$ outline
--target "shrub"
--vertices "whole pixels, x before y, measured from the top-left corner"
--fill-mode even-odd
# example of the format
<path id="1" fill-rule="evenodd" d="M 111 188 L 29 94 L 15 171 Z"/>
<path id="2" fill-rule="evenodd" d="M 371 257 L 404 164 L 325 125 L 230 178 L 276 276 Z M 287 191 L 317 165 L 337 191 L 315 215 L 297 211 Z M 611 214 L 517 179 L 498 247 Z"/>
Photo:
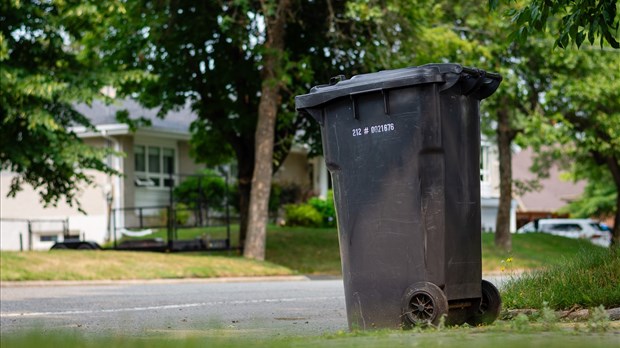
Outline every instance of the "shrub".
<path id="1" fill-rule="evenodd" d="M 322 220 L 322 227 L 336 227 L 336 213 L 334 205 L 333 195 L 333 191 L 329 189 L 326 199 L 323 199 L 316 197 L 311 198 L 307 203 L 312 206 L 321 214 Z"/>
<path id="2" fill-rule="evenodd" d="M 231 191 L 229 187 L 227 191 L 225 179 L 220 176 L 211 170 L 205 170 L 198 175 L 190 177 L 178 185 L 174 190 L 174 195 L 176 199 L 191 208 L 195 208 L 199 201 L 207 204 L 210 209 L 221 212 L 225 210 L 227 200 L 226 193 Z"/>
<path id="3" fill-rule="evenodd" d="M 187 205 L 182 203 L 178 203 L 175 207 L 175 224 L 183 226 L 190 220 L 191 212 Z M 168 222 L 168 208 L 160 210 L 160 219 L 163 226 L 167 226 Z"/>
<path id="4" fill-rule="evenodd" d="M 286 224 L 290 226 L 318 227 L 320 227 L 323 219 L 321 215 L 316 208 L 309 204 L 290 204 L 283 207 L 285 208 Z"/>
<path id="5" fill-rule="evenodd" d="M 310 198 L 307 203 L 299 204 L 291 204 L 285 205 L 285 217 L 287 225 L 293 226 L 316 227 L 336 227 L 336 216 L 333 198 L 333 193 L 330 189 L 325 200 L 317 197 Z"/>

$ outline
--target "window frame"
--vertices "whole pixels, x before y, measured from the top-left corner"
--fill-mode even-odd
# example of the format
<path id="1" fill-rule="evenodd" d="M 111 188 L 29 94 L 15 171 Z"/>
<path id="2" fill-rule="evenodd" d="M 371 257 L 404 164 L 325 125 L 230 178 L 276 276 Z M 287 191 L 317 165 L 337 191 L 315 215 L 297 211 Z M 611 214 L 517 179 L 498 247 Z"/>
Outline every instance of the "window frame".
<path id="1" fill-rule="evenodd" d="M 147 189 L 156 190 L 168 190 L 176 185 L 177 180 L 174 174 L 176 173 L 178 157 L 178 151 L 176 147 L 165 144 L 163 145 L 159 145 L 147 142 L 137 142 L 133 144 L 134 168 L 134 174 L 135 178 L 134 182 L 134 186 Z M 171 186 L 166 185 L 169 181 L 169 173 L 164 172 L 167 166 L 164 163 L 164 153 L 167 153 L 167 157 L 172 153 L 172 170 L 173 176 Z M 150 167 L 154 167 L 150 160 L 152 160 L 150 150 L 152 149 L 156 149 L 158 159 L 157 166 L 160 172 L 152 172 Z M 138 154 L 135 148 L 143 148 L 141 155 L 143 156 L 142 160 L 144 164 L 144 171 L 137 170 L 136 165 L 138 162 L 137 158 Z"/>

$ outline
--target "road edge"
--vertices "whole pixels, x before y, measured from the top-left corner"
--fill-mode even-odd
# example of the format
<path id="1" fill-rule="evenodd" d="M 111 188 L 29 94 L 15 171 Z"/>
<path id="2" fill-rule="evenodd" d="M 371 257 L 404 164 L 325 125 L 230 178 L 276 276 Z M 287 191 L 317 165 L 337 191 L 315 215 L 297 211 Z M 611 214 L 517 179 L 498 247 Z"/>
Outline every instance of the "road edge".
<path id="1" fill-rule="evenodd" d="M 112 280 L 61 280 L 39 281 L 0 281 L 0 288 L 32 287 L 77 286 L 122 285 L 156 284 L 205 283 L 229 283 L 252 282 L 265 282 L 288 281 L 310 281 L 311 279 L 304 275 L 294 275 L 292 276 L 265 276 L 243 277 L 229 277 L 207 278 L 184 278 L 162 279 L 134 279 Z"/>

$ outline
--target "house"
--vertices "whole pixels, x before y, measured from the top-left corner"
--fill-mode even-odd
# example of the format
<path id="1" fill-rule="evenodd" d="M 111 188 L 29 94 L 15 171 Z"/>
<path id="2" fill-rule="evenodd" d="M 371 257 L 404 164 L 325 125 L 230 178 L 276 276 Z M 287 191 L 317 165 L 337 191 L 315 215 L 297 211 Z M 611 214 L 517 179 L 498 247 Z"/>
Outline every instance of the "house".
<path id="1" fill-rule="evenodd" d="M 122 177 L 93 172 L 95 185 L 84 189 L 79 198 L 85 215 L 61 202 L 58 207 L 46 208 L 40 203 L 38 193 L 28 186 L 14 198 L 5 197 L 13 174 L 3 171 L 0 176 L 0 229 L 0 250 L 36 249 L 45 250 L 67 235 L 101 243 L 112 240 L 114 228 L 136 226 L 144 219 L 161 219 L 162 210 L 169 204 L 171 197 L 171 186 L 177 185 L 184 178 L 179 174 L 193 174 L 205 167 L 194 162 L 189 156 L 190 124 L 196 117 L 189 108 L 171 112 L 164 119 L 156 118 L 156 110 L 149 110 L 128 99 L 118 104 L 108 105 L 95 101 L 91 107 L 80 105 L 77 109 L 90 119 L 96 130 L 74 129 L 86 143 L 95 146 L 108 147 L 127 156 L 109 156 L 108 163 L 111 167 L 123 173 Z M 329 176 L 323 158 L 308 158 L 308 149 L 303 145 L 296 144 L 292 149 L 286 160 L 274 176 L 274 181 L 283 185 L 297 185 L 316 195 L 325 197 L 329 186 Z M 497 153 L 490 143 L 483 141 L 481 148 L 481 188 L 482 228 L 485 232 L 494 230 L 499 194 L 497 189 L 499 180 Z M 132 118 L 141 117 L 151 120 L 151 126 L 141 126 L 133 133 L 128 125 L 118 122 L 115 117 L 117 110 L 126 109 Z"/>
<path id="2" fill-rule="evenodd" d="M 550 168 L 549 177 L 540 179 L 541 189 L 524 193 L 515 197 L 518 205 L 517 210 L 517 222 L 519 227 L 534 219 L 546 218 L 567 217 L 567 215 L 558 214 L 558 210 L 574 200 L 580 197 L 584 190 L 586 183 L 585 181 L 574 182 L 561 179 L 561 171 L 556 164 Z M 513 171 L 513 179 L 524 181 L 536 179 L 536 175 L 530 171 L 532 160 L 535 155 L 531 148 L 527 148 L 513 155 L 512 163 Z"/>
<path id="3" fill-rule="evenodd" d="M 193 116 L 185 110 L 170 113 L 164 120 L 156 117 L 156 110 L 146 110 L 133 101 L 126 100 L 120 105 L 108 105 L 95 101 L 91 107 L 82 104 L 76 108 L 88 117 L 96 128 L 96 132 L 79 127 L 74 130 L 88 145 L 111 148 L 116 151 L 125 153 L 126 157 L 110 156 L 107 164 L 125 175 L 123 176 L 110 176 L 97 172 L 88 173 L 94 176 L 94 185 L 85 189 L 79 197 L 85 215 L 61 201 L 57 207 L 45 208 L 40 204 L 38 193 L 28 186 L 14 198 L 5 198 L 13 173 L 3 172 L 0 177 L 1 199 L 2 204 L 1 215 L 2 220 L 1 249 L 20 249 L 16 236 L 22 234 L 22 249 L 28 233 L 28 245 L 34 249 L 48 249 L 56 240 L 62 240 L 64 235 L 78 236 L 83 239 L 103 242 L 111 239 L 110 228 L 113 219 L 111 212 L 125 207 L 166 205 L 168 201 L 170 181 L 167 174 L 171 168 L 175 172 L 193 173 L 200 168 L 189 156 L 189 142 L 190 136 L 188 128 Z M 117 122 L 115 116 L 118 109 L 127 109 L 132 117 L 142 116 L 151 120 L 153 126 L 140 128 L 133 134 L 128 125 Z M 122 214 L 117 211 L 116 224 L 122 226 L 125 219 L 131 218 L 133 214 Z M 48 220 L 47 224 L 40 224 L 40 220 Z M 60 221 L 66 221 L 64 228 Z"/>
<path id="4" fill-rule="evenodd" d="M 126 100 L 121 103 L 109 105 L 96 101 L 91 106 L 81 105 L 76 108 L 90 119 L 97 131 L 80 128 L 73 129 L 89 145 L 110 148 L 126 156 L 110 156 L 107 161 L 110 166 L 123 174 L 123 176 L 109 176 L 95 171 L 88 173 L 94 177 L 94 185 L 83 190 L 79 198 L 85 215 L 61 201 L 57 207 L 44 208 L 39 201 L 39 194 L 27 185 L 14 199 L 5 197 L 14 174 L 4 171 L 0 175 L 0 217 L 1 221 L 0 246 L 1 250 L 47 249 L 67 235 L 101 243 L 113 239 L 112 226 L 120 227 L 137 226 L 142 219 L 161 219 L 162 210 L 169 204 L 171 196 L 171 186 L 177 185 L 180 181 L 205 167 L 196 163 L 189 156 L 190 124 L 196 117 L 189 108 L 171 112 L 163 119 L 156 117 L 157 110 L 149 110 L 130 100 Z M 318 159 L 308 161 L 305 148 L 296 145 L 276 176 L 276 180 L 285 183 L 292 183 L 310 188 L 318 194 L 325 194 L 327 190 L 327 173 L 324 163 Z M 116 119 L 116 111 L 126 109 L 132 118 L 143 117 L 151 121 L 151 126 L 141 126 L 133 133 L 127 124 L 119 123 Z M 317 187 L 324 185 L 323 190 Z"/>

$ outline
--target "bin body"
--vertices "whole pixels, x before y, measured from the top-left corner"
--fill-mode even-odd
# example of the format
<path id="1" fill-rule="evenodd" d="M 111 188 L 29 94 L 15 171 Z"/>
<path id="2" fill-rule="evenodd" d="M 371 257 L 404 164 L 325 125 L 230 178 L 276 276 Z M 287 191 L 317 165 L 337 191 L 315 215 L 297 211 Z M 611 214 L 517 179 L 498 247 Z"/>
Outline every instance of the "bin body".
<path id="1" fill-rule="evenodd" d="M 356 76 L 332 85 L 314 87 L 310 93 L 296 98 L 297 109 L 310 115 L 320 123 L 325 161 L 332 177 L 336 210 L 348 322 L 351 329 L 398 328 L 403 322 L 401 305 L 403 294 L 409 285 L 422 281 L 434 283 L 442 289 L 450 304 L 480 299 L 481 289 L 480 134 L 479 101 L 493 93 L 501 81 L 500 76 L 454 64 L 436 64 Z"/>

